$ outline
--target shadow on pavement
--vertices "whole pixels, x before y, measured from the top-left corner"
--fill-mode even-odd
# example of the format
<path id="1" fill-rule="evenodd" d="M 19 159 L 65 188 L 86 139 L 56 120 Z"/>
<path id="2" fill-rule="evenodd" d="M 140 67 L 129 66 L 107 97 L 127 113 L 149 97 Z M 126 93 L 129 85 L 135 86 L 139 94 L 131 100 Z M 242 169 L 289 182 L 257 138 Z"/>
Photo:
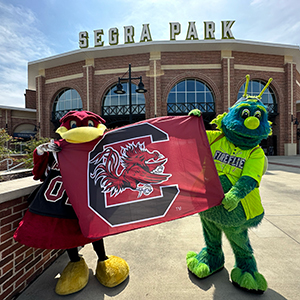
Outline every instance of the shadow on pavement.
<path id="1" fill-rule="evenodd" d="M 222 300 L 226 299 L 231 300 L 246 300 L 250 299 L 271 300 L 289 300 L 279 294 L 275 291 L 269 288 L 265 293 L 261 295 L 257 294 L 249 293 L 238 288 L 234 287 L 230 280 L 229 272 L 224 268 L 223 270 L 208 277 L 203 279 L 198 278 L 198 277 L 189 271 L 189 277 L 192 283 L 197 286 L 204 291 L 208 291 L 211 287 L 215 289 L 213 297 L 214 300 Z"/>

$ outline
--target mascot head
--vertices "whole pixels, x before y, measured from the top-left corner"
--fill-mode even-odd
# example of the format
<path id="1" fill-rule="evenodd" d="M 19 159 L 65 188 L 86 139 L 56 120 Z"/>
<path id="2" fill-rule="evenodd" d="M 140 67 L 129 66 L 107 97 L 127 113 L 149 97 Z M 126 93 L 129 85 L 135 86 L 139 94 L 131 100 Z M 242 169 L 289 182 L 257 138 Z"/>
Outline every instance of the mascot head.
<path id="1" fill-rule="evenodd" d="M 217 125 L 217 128 L 221 130 L 229 141 L 240 148 L 244 150 L 250 149 L 256 146 L 264 139 L 265 139 L 272 134 L 271 126 L 271 122 L 268 121 L 268 116 L 267 109 L 261 101 L 261 97 L 263 93 L 267 88 L 273 79 L 271 78 L 258 96 L 251 96 L 247 95 L 247 91 L 250 78 L 248 74 L 246 77 L 247 78 L 244 95 L 229 109 L 229 112 L 218 116 L 211 123 Z"/>
<path id="2" fill-rule="evenodd" d="M 105 120 L 96 114 L 92 112 L 86 111 L 70 111 L 60 119 L 61 126 L 55 131 L 64 139 L 70 143 L 80 143 L 89 142 L 103 135 L 106 129 L 105 122 Z"/>

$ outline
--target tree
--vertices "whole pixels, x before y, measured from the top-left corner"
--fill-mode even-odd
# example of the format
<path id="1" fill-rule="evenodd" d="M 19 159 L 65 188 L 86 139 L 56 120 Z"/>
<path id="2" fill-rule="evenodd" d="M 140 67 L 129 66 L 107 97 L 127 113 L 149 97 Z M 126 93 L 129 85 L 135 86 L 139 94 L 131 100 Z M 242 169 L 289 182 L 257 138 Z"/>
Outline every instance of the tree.
<path id="1" fill-rule="evenodd" d="M 12 138 L 12 137 L 8 135 L 8 134 L 4 128 L 0 128 L 0 159 L 2 159 L 10 153 L 12 152 L 7 148 L 7 144 Z"/>

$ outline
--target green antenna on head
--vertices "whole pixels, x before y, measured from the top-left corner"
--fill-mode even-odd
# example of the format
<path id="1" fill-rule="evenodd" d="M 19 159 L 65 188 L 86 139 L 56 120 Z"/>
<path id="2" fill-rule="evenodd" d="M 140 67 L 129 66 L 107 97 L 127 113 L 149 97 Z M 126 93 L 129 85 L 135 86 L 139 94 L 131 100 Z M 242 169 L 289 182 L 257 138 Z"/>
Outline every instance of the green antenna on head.
<path id="1" fill-rule="evenodd" d="M 248 87 L 250 79 L 250 75 L 248 73 L 246 76 L 246 81 L 245 88 L 244 92 L 243 97 L 246 98 L 247 94 Z"/>
<path id="2" fill-rule="evenodd" d="M 261 99 L 261 97 L 266 89 L 267 89 L 271 82 L 272 82 L 273 78 L 270 78 L 267 83 L 263 89 L 257 97 L 259 99 Z"/>

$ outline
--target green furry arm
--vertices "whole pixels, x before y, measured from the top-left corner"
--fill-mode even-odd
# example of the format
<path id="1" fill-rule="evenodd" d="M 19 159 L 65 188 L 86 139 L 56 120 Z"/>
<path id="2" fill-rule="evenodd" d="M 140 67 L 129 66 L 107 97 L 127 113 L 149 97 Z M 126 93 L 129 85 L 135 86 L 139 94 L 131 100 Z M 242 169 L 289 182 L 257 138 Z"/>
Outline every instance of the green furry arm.
<path id="1" fill-rule="evenodd" d="M 229 211 L 230 211 L 234 210 L 237 206 L 240 200 L 246 197 L 257 185 L 257 181 L 254 179 L 248 176 L 242 176 L 230 190 L 226 193 L 222 203 L 225 206 L 223 207 Z"/>
<path id="2" fill-rule="evenodd" d="M 191 116 L 195 116 L 200 117 L 201 115 L 201 111 L 198 109 L 194 109 L 190 111 L 188 115 Z"/>

